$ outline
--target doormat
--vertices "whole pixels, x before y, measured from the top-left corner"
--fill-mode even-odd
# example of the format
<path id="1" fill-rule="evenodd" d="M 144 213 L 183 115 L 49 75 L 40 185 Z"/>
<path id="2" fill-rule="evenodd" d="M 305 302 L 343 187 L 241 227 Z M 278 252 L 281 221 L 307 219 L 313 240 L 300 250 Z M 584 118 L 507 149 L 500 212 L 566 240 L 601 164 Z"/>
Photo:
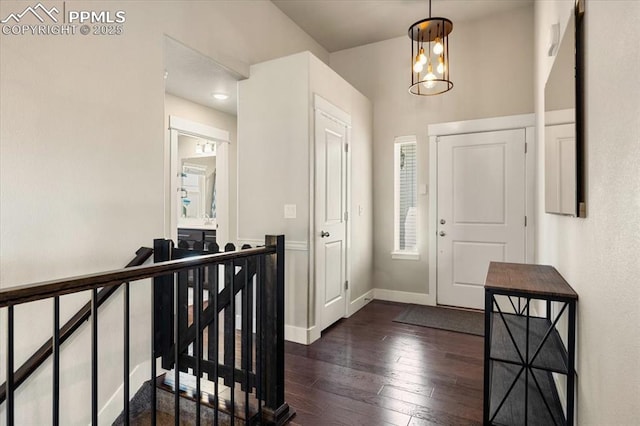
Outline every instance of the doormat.
<path id="1" fill-rule="evenodd" d="M 477 312 L 459 309 L 440 307 L 417 305 L 409 305 L 404 311 L 393 320 L 394 322 L 439 329 L 481 336 L 484 336 L 484 314 L 481 312 Z"/>

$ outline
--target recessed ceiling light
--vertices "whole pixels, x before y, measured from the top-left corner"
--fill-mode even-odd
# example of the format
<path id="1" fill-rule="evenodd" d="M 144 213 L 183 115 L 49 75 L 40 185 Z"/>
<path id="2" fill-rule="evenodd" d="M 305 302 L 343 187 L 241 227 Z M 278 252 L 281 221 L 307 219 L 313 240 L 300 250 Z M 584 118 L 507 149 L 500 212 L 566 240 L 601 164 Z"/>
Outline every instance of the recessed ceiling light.
<path id="1" fill-rule="evenodd" d="M 214 93 L 213 96 L 215 99 L 220 100 L 224 100 L 228 99 L 229 96 L 227 94 L 219 93 Z"/>

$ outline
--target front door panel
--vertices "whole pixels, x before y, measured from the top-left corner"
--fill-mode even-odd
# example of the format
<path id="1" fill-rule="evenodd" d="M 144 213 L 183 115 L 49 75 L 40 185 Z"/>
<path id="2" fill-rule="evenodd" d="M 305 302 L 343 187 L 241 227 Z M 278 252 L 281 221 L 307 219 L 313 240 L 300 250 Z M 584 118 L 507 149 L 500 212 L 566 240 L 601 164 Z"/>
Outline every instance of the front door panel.
<path id="1" fill-rule="evenodd" d="M 484 281 L 490 261 L 525 262 L 525 153 L 524 149 L 525 131 L 521 129 L 440 137 L 438 141 L 438 205 L 437 300 L 439 304 L 482 309 L 484 305 Z"/>

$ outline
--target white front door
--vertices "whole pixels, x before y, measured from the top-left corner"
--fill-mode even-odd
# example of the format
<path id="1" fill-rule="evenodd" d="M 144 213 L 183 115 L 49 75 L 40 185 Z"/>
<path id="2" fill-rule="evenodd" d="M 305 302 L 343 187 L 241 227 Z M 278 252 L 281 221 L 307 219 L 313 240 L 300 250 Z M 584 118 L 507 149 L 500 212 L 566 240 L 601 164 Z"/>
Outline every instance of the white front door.
<path id="1" fill-rule="evenodd" d="M 346 149 L 347 141 L 347 129 L 346 125 L 317 109 L 315 116 L 315 267 L 316 296 L 320 298 L 320 311 L 316 314 L 322 331 L 346 314 L 346 248 L 347 155 Z"/>
<path id="2" fill-rule="evenodd" d="M 525 129 L 519 129 L 439 137 L 437 144 L 437 304 L 482 309 L 484 305 L 484 282 L 490 261 L 525 262 Z"/>

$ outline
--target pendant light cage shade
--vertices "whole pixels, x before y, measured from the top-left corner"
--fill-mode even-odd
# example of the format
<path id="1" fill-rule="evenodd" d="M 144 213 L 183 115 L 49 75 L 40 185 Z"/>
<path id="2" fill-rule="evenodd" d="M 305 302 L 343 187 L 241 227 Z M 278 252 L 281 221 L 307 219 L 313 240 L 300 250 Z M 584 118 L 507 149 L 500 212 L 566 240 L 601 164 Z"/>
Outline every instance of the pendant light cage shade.
<path id="1" fill-rule="evenodd" d="M 453 25 L 449 19 L 438 17 L 430 17 L 415 23 L 409 27 L 408 34 L 412 44 L 411 55 L 411 85 L 408 91 L 415 95 L 427 96 L 440 94 L 449 91 L 454 87 L 450 78 L 449 49 L 449 35 L 452 31 Z"/>

